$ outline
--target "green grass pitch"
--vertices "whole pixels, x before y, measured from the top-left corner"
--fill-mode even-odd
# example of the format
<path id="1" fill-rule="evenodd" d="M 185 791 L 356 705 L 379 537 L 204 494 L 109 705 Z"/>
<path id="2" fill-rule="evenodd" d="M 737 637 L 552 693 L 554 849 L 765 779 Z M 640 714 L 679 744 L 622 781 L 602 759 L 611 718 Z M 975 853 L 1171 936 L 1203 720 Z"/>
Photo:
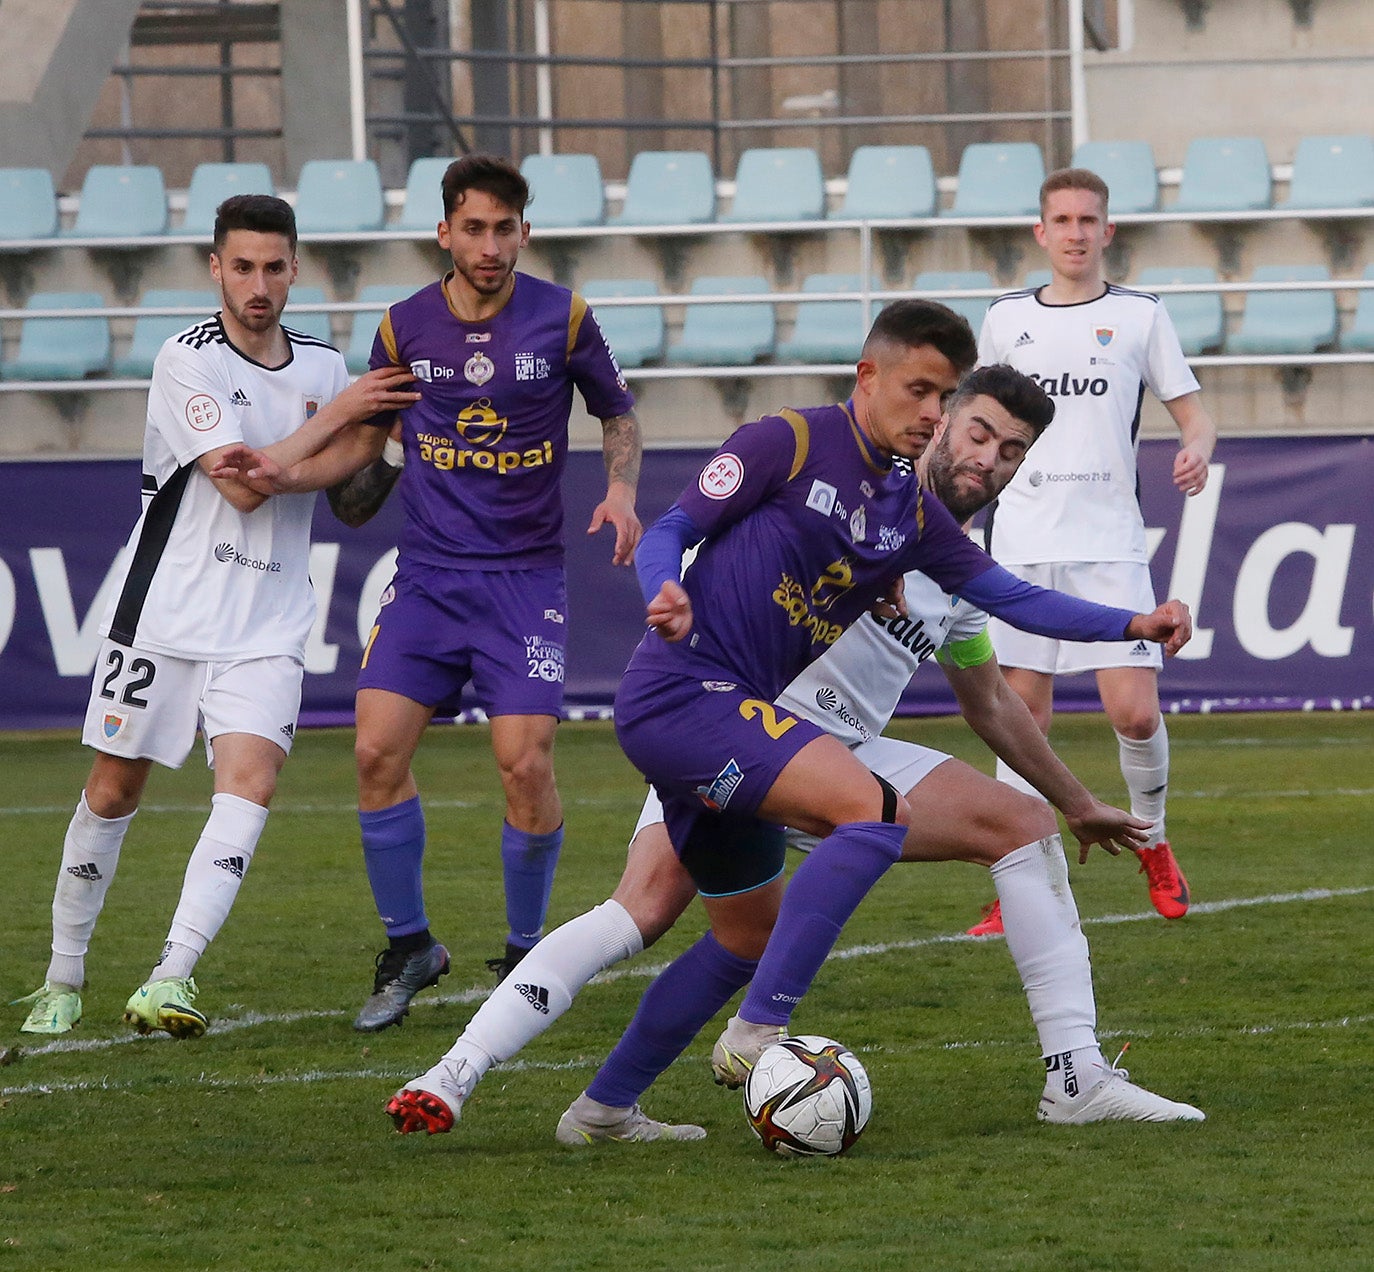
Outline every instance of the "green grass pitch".
<path id="1" fill-rule="evenodd" d="M 352 804 L 351 733 L 303 733 L 234 913 L 197 972 L 212 1032 L 199 1042 L 128 1038 L 119 1013 L 160 949 L 191 843 L 204 817 L 210 780 L 196 757 L 181 773 L 155 772 L 92 946 L 82 1026 L 56 1044 L 18 1034 L 23 1008 L 2 1009 L 0 1086 L 0 1271 L 121 1268 L 270 1270 L 441 1269 L 879 1269 L 1350 1269 L 1374 1267 L 1374 924 L 1374 749 L 1367 717 L 1337 714 L 1174 718 L 1170 834 L 1194 892 L 1191 914 L 1173 924 L 1154 917 L 1133 861 L 1097 856 L 1071 873 L 1092 950 L 1104 1050 L 1132 1044 L 1125 1062 L 1139 1082 L 1207 1110 L 1204 1125 L 1044 1127 L 1033 1118 L 1042 1075 L 1027 1010 L 1003 942 L 959 937 L 993 893 L 984 872 L 967 865 L 897 867 L 859 910 L 794 1022 L 798 1030 L 835 1036 L 860 1053 L 874 1081 L 874 1116 L 861 1142 L 842 1160 L 789 1162 L 764 1154 L 746 1127 L 737 1096 L 711 1085 L 707 1062 L 714 1024 L 645 1098 L 650 1113 L 706 1125 L 705 1142 L 567 1151 L 553 1143 L 553 1127 L 626 1023 L 650 972 L 700 934 L 699 909 L 656 948 L 586 991 L 570 1013 L 514 1062 L 488 1075 L 452 1135 L 397 1137 L 381 1109 L 391 1090 L 445 1051 L 491 982 L 482 962 L 502 949 L 498 787 L 483 728 L 433 730 L 416 765 L 431 830 L 426 882 L 432 927 L 454 953 L 453 974 L 418 999 L 405 1027 L 366 1037 L 350 1030 L 382 941 L 363 873 Z M 1 992 L 7 1000 L 35 988 L 46 964 L 51 893 L 63 832 L 88 762 L 72 735 L 0 736 Z M 564 727 L 557 756 L 569 832 L 550 919 L 559 923 L 604 898 L 615 884 L 643 789 L 604 724 Z M 1101 716 L 1059 717 L 1054 738 L 1066 760 L 1106 799 L 1123 798 L 1110 733 Z M 902 722 L 895 730 L 988 766 L 985 752 L 959 721 Z"/>

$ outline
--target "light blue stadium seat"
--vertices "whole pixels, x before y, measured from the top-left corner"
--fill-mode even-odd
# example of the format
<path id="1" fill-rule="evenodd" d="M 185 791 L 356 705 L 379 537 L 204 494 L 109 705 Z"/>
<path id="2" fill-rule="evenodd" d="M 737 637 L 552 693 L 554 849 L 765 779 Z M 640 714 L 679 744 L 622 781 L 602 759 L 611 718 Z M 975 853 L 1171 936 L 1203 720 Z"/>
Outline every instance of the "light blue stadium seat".
<path id="1" fill-rule="evenodd" d="M 918 145 L 859 146 L 853 153 L 848 172 L 846 193 L 836 216 L 842 218 L 879 220 L 929 217 L 935 215 L 938 204 L 938 192 L 930 154 L 926 147 Z"/>
<path id="2" fill-rule="evenodd" d="M 1255 136 L 1197 138 L 1190 142 L 1184 160 L 1178 197 L 1168 210 L 1197 212 L 1265 210 L 1272 204 L 1272 182 L 1270 162 L 1263 140 Z"/>
<path id="3" fill-rule="evenodd" d="M 1159 208 L 1159 192 L 1158 175 L 1152 148 L 1147 141 L 1103 141 L 1082 143 L 1074 152 L 1071 166 L 1090 170 L 1102 178 L 1109 187 L 1109 211 L 1114 214 L 1153 212 Z"/>
<path id="4" fill-rule="evenodd" d="M 922 293 L 936 290 L 984 288 L 993 288 L 995 284 L 991 276 L 985 271 L 926 271 L 916 275 L 913 281 L 913 289 Z M 947 299 L 939 301 L 967 319 L 976 337 L 992 298 Z"/>
<path id="5" fill-rule="evenodd" d="M 1341 340 L 1341 346 L 1344 350 L 1374 352 L 1374 289 L 1366 289 L 1358 292 L 1355 312 L 1350 329 Z M 1366 267 L 1363 275 L 1363 279 L 1374 281 L 1374 264 Z"/>
<path id="6" fill-rule="evenodd" d="M 57 233 L 59 221 L 55 192 L 50 172 L 43 168 L 0 168 L 0 241 L 49 237 Z"/>
<path id="7" fill-rule="evenodd" d="M 1028 289 L 1036 289 L 1048 285 L 1052 280 L 1052 270 L 1041 268 L 1026 272 L 1021 287 Z"/>
<path id="8" fill-rule="evenodd" d="M 96 292 L 39 292 L 30 297 L 25 309 L 34 314 L 21 319 L 19 350 L 13 360 L 0 365 L 0 377 L 9 380 L 79 380 L 107 370 L 110 356 L 110 330 L 108 320 L 101 316 L 50 318 L 40 316 L 45 309 L 97 309 L 105 306 L 104 298 Z"/>
<path id="9" fill-rule="evenodd" d="M 779 343 L 777 353 L 781 361 L 801 363 L 818 363 L 853 362 L 857 359 L 867 331 L 863 316 L 862 302 L 858 300 L 824 301 L 803 301 L 798 304 L 791 338 Z M 857 291 L 861 285 L 858 274 L 823 273 L 806 276 L 800 289 L 804 292 L 832 292 Z"/>
<path id="10" fill-rule="evenodd" d="M 645 151 L 635 155 L 630 168 L 622 210 L 613 223 L 629 225 L 694 224 L 713 221 L 715 217 L 715 184 L 710 162 L 704 153 L 693 151 Z"/>
<path id="11" fill-rule="evenodd" d="M 635 368 L 662 357 L 665 343 L 665 325 L 662 310 L 660 306 L 599 307 L 597 301 L 609 297 L 648 297 L 660 294 L 656 285 L 652 280 L 635 278 L 603 278 L 589 280 L 579 289 L 595 311 L 596 320 L 622 368 Z"/>
<path id="12" fill-rule="evenodd" d="M 1282 206 L 1289 208 L 1354 208 L 1374 206 L 1374 137 L 1362 134 L 1302 137 L 1295 154 L 1288 198 Z"/>
<path id="13" fill-rule="evenodd" d="M 186 212 L 177 233 L 207 239 L 212 238 L 215 216 L 219 205 L 227 198 L 243 194 L 276 194 L 275 187 L 268 164 L 259 162 L 199 163 L 194 171 L 188 188 Z"/>
<path id="14" fill-rule="evenodd" d="M 601 170 L 596 156 L 591 154 L 528 155 L 520 165 L 521 172 L 531 187 L 531 198 L 525 216 L 533 228 L 557 228 L 601 225 L 604 221 L 605 201 Z"/>
<path id="15" fill-rule="evenodd" d="M 1033 216 L 1039 213 L 1038 194 L 1046 174 L 1040 147 L 1034 143 L 974 143 L 965 147 L 961 158 L 955 202 L 944 214 L 952 216 Z"/>
<path id="16" fill-rule="evenodd" d="M 1219 349 L 1224 342 L 1225 330 L 1224 310 L 1221 295 L 1217 292 L 1190 292 L 1163 295 L 1161 299 L 1177 332 L 1183 353 L 1192 356 Z M 1216 271 L 1209 267 L 1175 267 L 1161 266 L 1142 270 L 1134 285 L 1141 290 L 1150 291 L 1162 284 L 1216 284 L 1219 279 Z"/>
<path id="17" fill-rule="evenodd" d="M 413 161 L 409 169 L 402 212 L 394 228 L 433 233 L 439 222 L 445 219 L 441 184 L 444 173 L 453 160 L 448 156 L 418 158 Z"/>
<path id="18" fill-rule="evenodd" d="M 1338 321 L 1335 297 L 1333 291 L 1306 291 L 1302 292 L 1260 292 L 1246 294 L 1241 326 L 1226 342 L 1227 351 L 1236 354 L 1309 353 L 1336 342 Z M 1265 266 L 1256 268 L 1252 277 L 1253 282 L 1327 281 L 1331 275 L 1324 265 L 1308 266 Z"/>
<path id="19" fill-rule="evenodd" d="M 367 371 L 374 340 L 383 315 L 387 307 L 413 294 L 415 288 L 397 284 L 370 284 L 361 288 L 356 298 L 358 302 L 375 302 L 377 309 L 353 311 L 350 316 L 352 323 L 349 341 L 344 354 L 348 370 L 355 375 Z M 291 294 L 296 295 L 301 289 L 296 287 Z M 307 315 L 299 315 L 302 320 Z"/>
<path id="20" fill-rule="evenodd" d="M 304 304 L 326 303 L 327 297 L 323 287 L 308 285 L 294 285 L 290 290 L 288 302 L 283 312 L 282 321 L 284 326 L 308 336 L 333 344 L 329 314 L 323 311 L 300 312 L 297 307 Z"/>
<path id="21" fill-rule="evenodd" d="M 137 238 L 167 233 L 168 209 L 164 182 L 160 168 L 150 165 L 96 165 L 89 169 L 83 183 L 77 215 L 70 231 L 72 236 Z"/>
<path id="22" fill-rule="evenodd" d="M 679 365 L 748 365 L 773 352 L 775 341 L 775 318 L 772 302 L 692 306 L 686 308 L 681 340 L 667 350 L 668 362 Z M 703 276 L 693 280 L 691 295 L 721 295 L 766 294 L 769 290 L 768 282 L 763 276 Z"/>
<path id="23" fill-rule="evenodd" d="M 140 315 L 135 320 L 130 346 L 127 352 L 114 358 L 111 367 L 113 374 L 121 378 L 147 378 L 151 376 L 154 359 L 166 340 L 193 325 L 197 320 L 197 315 Z M 150 289 L 140 298 L 140 307 L 151 308 L 170 306 L 196 306 L 201 312 L 199 317 L 208 318 L 220 309 L 221 298 L 218 292 L 210 290 Z"/>
<path id="24" fill-rule="evenodd" d="M 331 232 L 369 232 L 382 228 L 385 218 L 383 194 L 378 168 L 372 160 L 311 160 L 303 164 L 298 181 L 295 211 L 300 234 Z"/>
<path id="25" fill-rule="evenodd" d="M 825 188 L 819 157 L 812 148 L 791 147 L 787 148 L 753 148 L 743 151 L 737 167 L 735 196 L 729 212 L 720 219 L 731 222 L 804 221 L 821 219 L 825 213 Z"/>

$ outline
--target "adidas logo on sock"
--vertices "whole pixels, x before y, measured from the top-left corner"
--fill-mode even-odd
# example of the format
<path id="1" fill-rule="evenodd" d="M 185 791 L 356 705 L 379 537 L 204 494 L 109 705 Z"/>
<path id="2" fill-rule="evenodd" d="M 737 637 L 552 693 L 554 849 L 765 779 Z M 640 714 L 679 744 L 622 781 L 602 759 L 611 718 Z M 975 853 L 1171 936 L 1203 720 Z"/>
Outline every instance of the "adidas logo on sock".
<path id="1" fill-rule="evenodd" d="M 226 870 L 241 880 L 245 869 L 244 859 L 240 856 L 235 856 L 213 861 L 215 866 Z"/>
<path id="2" fill-rule="evenodd" d="M 548 991 L 545 987 L 526 984 L 517 984 L 513 987 L 537 1010 L 545 1014 L 549 1014 L 549 996 Z"/>
<path id="3" fill-rule="evenodd" d="M 66 872 L 81 880 L 92 882 L 97 881 L 103 878 L 95 863 L 90 862 L 67 867 Z"/>
<path id="4" fill-rule="evenodd" d="M 1020 348 L 1034 343 L 1033 339 L 1028 332 L 1023 332 L 1014 344 L 1013 348 Z"/>

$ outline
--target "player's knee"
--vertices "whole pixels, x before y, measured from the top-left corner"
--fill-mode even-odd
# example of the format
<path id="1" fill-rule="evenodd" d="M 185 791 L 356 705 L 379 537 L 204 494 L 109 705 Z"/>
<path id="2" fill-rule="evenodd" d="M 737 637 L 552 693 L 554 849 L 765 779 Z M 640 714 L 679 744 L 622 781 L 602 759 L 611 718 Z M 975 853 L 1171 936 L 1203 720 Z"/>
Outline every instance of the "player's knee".
<path id="1" fill-rule="evenodd" d="M 515 755 L 504 758 L 497 762 L 502 783 L 509 797 L 536 801 L 552 795 L 555 787 L 552 757 L 540 748 L 531 747 Z"/>
<path id="2" fill-rule="evenodd" d="M 92 768 L 84 790 L 87 808 L 96 816 L 107 819 L 125 816 L 136 811 L 146 779 L 146 771 L 126 763 L 97 763 Z"/>
<path id="3" fill-rule="evenodd" d="M 991 866 L 1016 849 L 1058 833 L 1058 822 L 1052 807 L 1041 799 L 1008 789 L 1007 794 L 1010 798 L 1004 800 L 986 838 L 978 851 L 967 859 L 983 865 Z"/>
<path id="4" fill-rule="evenodd" d="M 1161 720 L 1158 709 L 1152 704 L 1141 704 L 1118 712 L 1112 722 L 1115 730 L 1122 739 L 1133 741 L 1145 741 L 1153 737 L 1158 730 Z"/>

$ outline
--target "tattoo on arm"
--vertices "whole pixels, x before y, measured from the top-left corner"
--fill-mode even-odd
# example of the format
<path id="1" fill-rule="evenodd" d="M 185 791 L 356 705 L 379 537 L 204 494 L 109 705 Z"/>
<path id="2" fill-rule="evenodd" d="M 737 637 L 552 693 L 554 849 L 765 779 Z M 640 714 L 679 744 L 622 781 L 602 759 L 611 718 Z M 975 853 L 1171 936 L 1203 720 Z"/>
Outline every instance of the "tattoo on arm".
<path id="1" fill-rule="evenodd" d="M 355 528 L 364 524 L 380 509 L 404 469 L 391 466 L 380 458 L 344 481 L 328 488 L 327 495 L 330 506 L 336 517 L 346 525 Z"/>
<path id="2" fill-rule="evenodd" d="M 642 447 L 640 429 L 635 413 L 631 411 L 602 421 L 603 433 L 603 455 L 609 481 L 621 481 L 633 488 L 637 487 L 640 470 Z"/>

